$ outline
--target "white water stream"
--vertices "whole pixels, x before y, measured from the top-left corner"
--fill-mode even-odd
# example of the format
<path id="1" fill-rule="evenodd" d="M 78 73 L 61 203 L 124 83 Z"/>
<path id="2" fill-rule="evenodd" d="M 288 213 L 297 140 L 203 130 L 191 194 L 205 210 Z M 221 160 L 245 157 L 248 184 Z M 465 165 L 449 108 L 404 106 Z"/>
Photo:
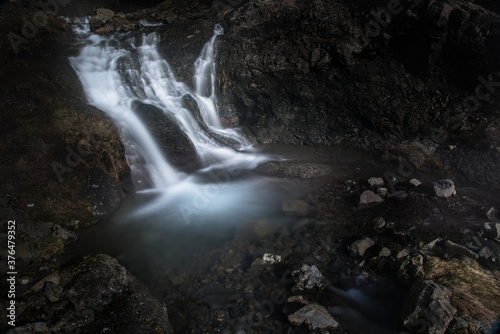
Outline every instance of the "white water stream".
<path id="1" fill-rule="evenodd" d="M 214 48 L 216 37 L 224 33 L 221 25 L 216 25 L 211 39 L 205 44 L 195 64 L 194 90 L 177 80 L 169 64 L 159 53 L 157 47 L 159 40 L 157 33 L 143 34 L 139 41 L 132 37 L 121 42 L 115 37 L 106 37 L 87 33 L 85 22 L 74 31 L 84 40 L 85 45 L 78 56 L 69 59 L 82 84 L 89 103 L 103 111 L 112 118 L 119 129 L 128 162 L 136 188 L 141 191 L 152 191 L 158 194 L 157 199 L 135 210 L 134 215 L 149 214 L 173 204 L 178 208 L 183 221 L 189 222 L 193 212 L 199 214 L 220 209 L 235 201 L 243 201 L 250 191 L 258 186 L 258 182 L 246 183 L 232 182 L 242 169 L 251 169 L 267 158 L 254 152 L 250 144 L 237 129 L 222 128 L 216 102 Z M 208 197 L 218 197 L 213 201 L 207 202 L 207 180 L 178 171 L 171 165 L 146 126 L 134 111 L 134 105 L 138 102 L 154 106 L 168 115 L 187 136 L 195 147 L 203 168 L 200 172 L 210 175 L 213 190 Z M 182 102 L 188 95 L 197 105 L 196 110 L 188 110 Z M 221 178 L 225 184 L 221 188 Z"/>

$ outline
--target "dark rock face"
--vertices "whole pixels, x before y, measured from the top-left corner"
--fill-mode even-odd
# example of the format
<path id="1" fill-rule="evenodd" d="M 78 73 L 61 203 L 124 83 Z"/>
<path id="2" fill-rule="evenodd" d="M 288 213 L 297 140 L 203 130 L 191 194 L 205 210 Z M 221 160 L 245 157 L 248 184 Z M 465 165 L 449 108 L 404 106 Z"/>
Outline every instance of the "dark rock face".
<path id="1" fill-rule="evenodd" d="M 136 102 L 134 104 L 134 110 L 145 123 L 155 139 L 157 140 L 162 150 L 170 163 L 180 170 L 187 172 L 191 172 L 197 169 L 201 166 L 196 150 L 192 143 L 184 132 L 180 128 L 178 124 L 161 110 L 152 105 Z"/>
<path id="2" fill-rule="evenodd" d="M 168 318 L 166 307 L 151 295 L 147 288 L 141 283 L 114 259 L 106 255 L 99 255 L 85 259 L 77 265 L 60 272 L 61 282 L 45 282 L 45 289 L 33 293 L 31 298 L 35 298 L 39 294 L 46 297 L 48 301 L 38 300 L 38 308 L 31 304 L 21 317 L 22 321 L 35 322 L 45 318 L 50 332 L 65 333 L 75 332 L 84 333 L 99 333 L 106 327 L 109 332 L 120 333 L 172 333 Z"/>
<path id="3" fill-rule="evenodd" d="M 377 7 L 363 2 L 355 4 L 339 1 L 302 1 L 274 2 L 258 0 L 248 3 L 224 17 L 225 35 L 221 36 L 219 47 L 218 77 L 223 105 L 238 114 L 249 135 L 257 142 L 319 145 L 350 144 L 367 148 L 383 148 L 386 141 L 396 141 L 420 136 L 429 137 L 440 123 L 447 133 L 467 136 L 476 125 L 472 119 L 488 113 L 482 105 L 477 112 L 469 110 L 459 119 L 469 130 L 457 125 L 457 104 L 467 100 L 479 83 L 477 76 L 498 73 L 499 65 L 489 46 L 500 38 L 499 16 L 494 13 L 469 3 L 422 1 L 410 4 L 405 1 L 401 2 L 396 15 L 392 14 L 383 25 L 382 13 L 389 12 L 381 1 Z M 375 32 L 369 30 L 372 25 L 377 28 Z"/>
<path id="4" fill-rule="evenodd" d="M 444 334 L 456 311 L 450 303 L 451 291 L 445 287 L 428 280 L 415 282 L 410 289 L 402 311 L 403 324 L 406 328 L 420 333 L 439 334 Z"/>

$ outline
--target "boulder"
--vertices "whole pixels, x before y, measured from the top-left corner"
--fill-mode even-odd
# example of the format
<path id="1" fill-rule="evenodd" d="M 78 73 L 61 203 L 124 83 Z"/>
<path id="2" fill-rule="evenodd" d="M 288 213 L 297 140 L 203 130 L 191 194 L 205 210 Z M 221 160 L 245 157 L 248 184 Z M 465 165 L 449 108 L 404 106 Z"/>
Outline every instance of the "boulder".
<path id="1" fill-rule="evenodd" d="M 281 262 L 281 256 L 279 255 L 275 255 L 268 253 L 266 253 L 262 255 L 262 257 L 257 258 L 252 264 L 252 266 L 267 266 L 276 264 Z"/>
<path id="2" fill-rule="evenodd" d="M 455 243 L 449 240 L 446 240 L 445 244 L 445 248 L 449 256 L 454 257 L 462 256 L 466 256 L 475 260 L 479 258 L 478 254 L 472 251 L 461 245 Z"/>
<path id="3" fill-rule="evenodd" d="M 450 301 L 451 295 L 451 291 L 447 288 L 430 280 L 422 280 L 414 283 L 411 287 L 402 306 L 402 311 L 401 315 L 404 326 L 411 331 L 415 331 L 419 333 L 432 334 L 444 334 L 449 324 L 452 320 L 457 310 L 452 306 Z"/>

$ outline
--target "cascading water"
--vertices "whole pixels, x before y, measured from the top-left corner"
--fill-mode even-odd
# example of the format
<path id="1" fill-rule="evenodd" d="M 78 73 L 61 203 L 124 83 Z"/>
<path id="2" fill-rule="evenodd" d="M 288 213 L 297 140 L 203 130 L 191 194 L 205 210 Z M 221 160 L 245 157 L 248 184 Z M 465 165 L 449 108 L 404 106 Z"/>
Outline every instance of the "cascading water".
<path id="1" fill-rule="evenodd" d="M 251 207 L 252 200 L 265 198 L 258 188 L 261 181 L 247 182 L 237 182 L 241 170 L 254 168 L 258 163 L 269 159 L 253 152 L 250 144 L 237 129 L 226 129 L 221 126 L 216 102 L 214 48 L 216 38 L 224 32 L 220 25 L 215 26 L 214 35 L 204 46 L 195 64 L 194 90 L 177 80 L 167 61 L 161 57 L 156 47 L 159 39 L 157 33 L 144 34 L 138 44 L 136 38 L 112 37 L 97 36 L 83 30 L 88 27 L 86 20 L 81 20 L 74 31 L 85 40 L 85 45 L 77 57 L 70 58 L 70 63 L 78 75 L 88 99 L 89 103 L 103 111 L 113 119 L 121 133 L 127 159 L 136 188 L 141 191 L 155 192 L 158 196 L 135 209 L 128 216 L 139 216 L 155 214 L 164 218 L 164 211 L 168 206 L 171 220 L 190 222 L 193 216 L 208 218 L 211 212 L 214 216 L 223 214 L 228 204 L 239 202 Z M 198 175 L 187 175 L 175 169 L 164 155 L 153 137 L 134 109 L 138 102 L 152 106 L 164 112 L 190 138 L 203 165 Z M 216 189 L 217 196 L 206 196 L 207 184 Z M 186 98 L 192 101 L 189 110 L 185 105 Z M 226 182 L 222 188 L 221 179 Z"/>
<path id="2" fill-rule="evenodd" d="M 217 36 L 224 32 L 218 24 L 213 36 L 204 47 L 196 64 L 195 84 L 196 88 L 195 93 L 185 84 L 177 81 L 167 61 L 161 57 L 157 50 L 158 37 L 155 32 L 142 36 L 142 45 L 136 46 L 134 38 L 128 39 L 124 46 L 115 38 L 90 35 L 87 40 L 88 45 L 83 48 L 79 56 L 70 59 L 71 64 L 80 78 L 89 102 L 109 115 L 118 125 L 122 132 L 122 136 L 128 162 L 132 170 L 132 175 L 139 189 L 144 189 L 150 186 L 157 188 L 165 188 L 180 181 L 182 175 L 171 166 L 161 152 L 148 130 L 134 112 L 134 102 L 138 101 L 155 106 L 173 118 L 193 143 L 201 160 L 207 168 L 210 164 L 241 158 L 239 151 L 249 147 L 249 143 L 236 129 L 222 129 L 219 119 L 214 88 L 215 80 L 214 45 Z M 187 95 L 197 103 L 197 110 L 189 110 L 183 107 L 183 100 Z M 246 154 L 244 160 L 255 160 L 254 156 Z"/>

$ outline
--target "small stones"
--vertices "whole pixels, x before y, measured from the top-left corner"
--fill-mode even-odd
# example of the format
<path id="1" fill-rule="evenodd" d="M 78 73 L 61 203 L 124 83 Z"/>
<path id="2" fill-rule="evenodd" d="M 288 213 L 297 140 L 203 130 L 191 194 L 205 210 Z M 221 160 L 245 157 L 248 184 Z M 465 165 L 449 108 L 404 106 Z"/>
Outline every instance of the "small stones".
<path id="1" fill-rule="evenodd" d="M 450 179 L 444 179 L 436 182 L 433 187 L 436 196 L 442 198 L 448 198 L 456 194 L 455 186 L 453 181 Z"/>
<path id="2" fill-rule="evenodd" d="M 296 283 L 294 288 L 300 290 L 310 290 L 315 288 L 322 289 L 324 288 L 326 284 L 324 281 L 324 277 L 315 265 L 311 265 L 303 264 L 299 270 L 292 271 L 292 276 L 297 276 Z"/>
<path id="3" fill-rule="evenodd" d="M 363 209 L 368 209 L 378 205 L 382 203 L 383 199 L 378 195 L 369 190 L 366 190 L 361 194 L 358 209 L 362 210 Z"/>
<path id="4" fill-rule="evenodd" d="M 252 264 L 252 266 L 267 266 L 276 264 L 281 262 L 281 256 L 279 255 L 274 255 L 269 253 L 265 253 L 262 257 L 256 259 Z"/>
<path id="5" fill-rule="evenodd" d="M 339 324 L 328 312 L 324 307 L 316 304 L 310 304 L 303 307 L 296 312 L 288 316 L 288 320 L 294 325 L 299 326 L 303 324 L 308 324 L 309 330 L 326 329 L 332 329 L 337 328 Z"/>
<path id="6" fill-rule="evenodd" d="M 352 243 L 350 247 L 351 252 L 352 252 L 356 255 L 363 256 L 365 253 L 367 249 L 368 249 L 376 243 L 369 237 L 365 237 L 363 238 L 358 240 Z"/>

